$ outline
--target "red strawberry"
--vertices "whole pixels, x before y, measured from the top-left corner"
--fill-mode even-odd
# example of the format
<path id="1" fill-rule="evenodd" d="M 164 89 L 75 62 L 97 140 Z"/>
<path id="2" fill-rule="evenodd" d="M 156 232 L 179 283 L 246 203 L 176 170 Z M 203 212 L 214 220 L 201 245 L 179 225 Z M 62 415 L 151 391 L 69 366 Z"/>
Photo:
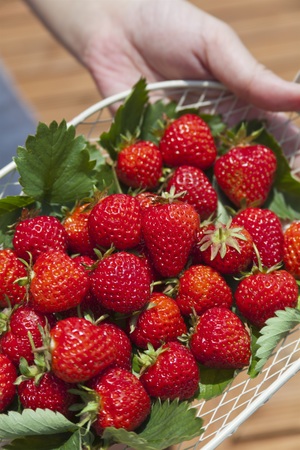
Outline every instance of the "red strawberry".
<path id="1" fill-rule="evenodd" d="M 153 192 L 143 191 L 136 195 L 135 197 L 138 201 L 140 205 L 141 209 L 143 209 L 153 205 L 158 198 L 159 196 L 158 194 Z"/>
<path id="2" fill-rule="evenodd" d="M 286 270 L 293 275 L 296 279 L 300 279 L 300 221 L 294 221 L 285 229 L 284 234 L 284 254 L 283 259 L 284 265 Z"/>
<path id="3" fill-rule="evenodd" d="M 101 330 L 104 334 L 106 332 L 108 336 L 114 340 L 114 344 L 116 348 L 116 355 L 115 360 L 112 366 L 120 367 L 129 371 L 131 370 L 132 364 L 132 345 L 130 340 L 127 334 L 118 326 L 112 323 L 105 322 L 101 324 Z"/>
<path id="4" fill-rule="evenodd" d="M 153 293 L 150 299 L 150 302 L 148 308 L 142 311 L 137 317 L 133 317 L 131 324 L 132 325 L 130 337 L 137 347 L 146 349 L 149 343 L 156 349 L 164 343 L 176 340 L 178 337 L 187 332 L 187 328 L 176 302 L 173 299 L 162 293 Z"/>
<path id="5" fill-rule="evenodd" d="M 265 324 L 266 320 L 274 316 L 276 311 L 290 307 L 292 308 L 297 306 L 298 298 L 298 286 L 293 276 L 284 270 L 273 270 L 262 272 L 258 271 L 246 277 L 240 281 L 235 292 L 235 297 L 236 305 L 241 314 L 253 325 L 260 328 Z"/>
<path id="6" fill-rule="evenodd" d="M 170 123 L 167 127 L 160 141 L 159 147 L 163 158 L 164 163 L 168 166 L 174 167 L 184 165 L 190 165 L 205 170 L 213 164 L 216 158 L 217 153 L 215 143 L 209 127 L 205 121 L 195 114 L 185 114 Z"/>
<path id="7" fill-rule="evenodd" d="M 71 405 L 75 403 L 77 397 L 69 392 L 72 386 L 72 384 L 64 382 L 64 381 L 58 378 L 51 372 L 47 372 L 37 381 L 33 378 L 28 379 L 23 381 L 18 385 L 17 389 L 20 402 L 23 408 L 28 408 L 35 411 L 37 408 L 46 409 L 61 413 L 67 417 L 71 418 L 72 414 L 69 409 Z"/>
<path id="8" fill-rule="evenodd" d="M 90 379 L 106 369 L 110 365 L 116 360 L 116 348 L 114 344 L 114 336 L 108 333 L 106 328 L 102 329 L 101 325 L 97 326 L 86 319 L 77 317 L 70 317 L 59 321 L 50 331 L 50 339 L 51 367 L 54 374 L 59 378 L 67 382 L 76 383 L 80 383 Z"/>
<path id="9" fill-rule="evenodd" d="M 151 397 L 158 398 L 162 400 L 168 399 L 172 400 L 177 398 L 181 400 L 186 400 L 192 398 L 198 389 L 200 375 L 198 366 L 194 357 L 189 349 L 184 345 L 179 342 L 174 341 L 164 345 L 154 353 L 151 349 L 140 356 L 142 363 L 146 361 L 146 365 L 142 367 L 140 379 L 146 390 Z M 149 361 L 147 368 L 147 357 Z"/>
<path id="10" fill-rule="evenodd" d="M 151 408 L 151 401 L 143 386 L 137 377 L 130 372 L 121 368 L 115 367 L 109 369 L 102 375 L 93 380 L 91 386 L 95 393 L 99 407 L 96 419 L 93 423 L 93 427 L 98 435 L 102 435 L 104 430 L 108 427 L 123 428 L 128 431 L 133 431 L 143 423 L 149 415 Z"/>
<path id="11" fill-rule="evenodd" d="M 119 250 L 123 250 L 132 248 L 138 245 L 141 239 L 141 211 L 139 203 L 134 197 L 126 194 L 113 194 L 105 197 L 96 204 L 89 215 L 88 224 L 89 234 L 93 244 L 100 247 L 109 248 L 112 246 Z"/>
<path id="12" fill-rule="evenodd" d="M 15 382 L 17 378 L 17 371 L 14 365 L 10 359 L 5 355 L 0 353 L 0 387 L 1 385 L 0 394 L 0 412 L 5 411 L 11 403 L 16 393 L 16 387 Z"/>
<path id="13" fill-rule="evenodd" d="M 32 297 L 32 304 L 37 311 L 53 313 L 67 310 L 80 304 L 88 291 L 90 286 L 90 280 L 87 272 L 83 267 L 62 251 L 56 250 L 52 250 L 41 254 L 33 266 L 33 275 L 30 286 L 30 290 Z"/>
<path id="14" fill-rule="evenodd" d="M 20 306 L 15 310 L 12 313 L 8 321 L 8 330 L 0 337 L 0 346 L 2 354 L 6 354 L 15 365 L 19 365 L 21 357 L 25 358 L 28 364 L 33 364 L 34 358 L 32 344 L 37 348 L 43 346 L 43 340 L 41 330 L 48 326 L 53 326 L 55 322 L 55 318 L 49 315 L 47 316 L 36 311 L 31 306 L 25 305 L 27 306 Z M 32 341 L 28 338 L 30 333 Z"/>
<path id="15" fill-rule="evenodd" d="M 91 242 L 88 229 L 88 218 L 90 211 L 90 204 L 83 204 L 81 205 L 77 205 L 66 217 L 63 221 L 63 225 L 67 233 L 68 237 L 68 253 L 73 254 L 87 255 L 95 259 L 95 255 L 92 243 Z"/>
<path id="16" fill-rule="evenodd" d="M 183 165 L 175 169 L 175 170 L 168 182 L 167 186 L 167 190 L 169 193 L 171 189 L 175 189 L 175 193 L 184 192 L 186 193 L 181 198 L 181 200 L 190 204 L 193 206 L 200 216 L 201 220 L 208 219 L 209 217 L 214 215 L 217 209 L 217 194 L 206 174 L 200 168 L 184 165 Z"/>
<path id="17" fill-rule="evenodd" d="M 283 252 L 284 240 L 282 226 L 279 218 L 275 213 L 268 209 L 256 208 L 250 208 L 250 207 L 240 211 L 233 219 L 231 223 L 235 226 L 242 226 L 251 234 L 253 241 L 257 248 L 262 265 L 266 267 L 271 267 L 283 260 Z M 257 257 L 254 252 L 253 260 L 258 265 Z"/>
<path id="18" fill-rule="evenodd" d="M 144 240 L 155 269 L 164 277 L 173 277 L 178 275 L 184 268 L 189 258 L 191 251 L 196 239 L 196 234 L 200 224 L 199 216 L 192 205 L 174 200 L 170 202 L 163 202 L 157 203 L 152 207 L 142 210 L 142 231 Z"/>
<path id="19" fill-rule="evenodd" d="M 104 257 L 98 264 L 91 277 L 91 292 L 97 299 L 102 307 L 120 313 L 131 313 L 140 309 L 146 305 L 150 299 L 151 287 L 151 282 L 149 270 L 142 258 L 130 253 L 123 251 Z"/>
<path id="20" fill-rule="evenodd" d="M 258 207 L 264 204 L 267 198 L 273 184 L 277 165 L 275 154 L 266 146 L 258 145 L 249 145 L 233 147 L 226 153 L 217 159 L 214 166 L 214 173 L 218 184 L 223 191 L 236 207 L 254 206 Z"/>
<path id="21" fill-rule="evenodd" d="M 248 231 L 245 228 L 234 226 L 230 220 L 225 224 L 221 222 L 217 222 L 214 224 L 209 224 L 202 228 L 202 237 L 198 245 L 201 251 L 203 262 L 223 274 L 228 275 L 234 275 L 247 269 L 252 262 L 253 258 L 253 243 L 252 238 Z"/>
<path id="22" fill-rule="evenodd" d="M 13 239 L 13 245 L 17 256 L 29 262 L 29 256 L 28 251 L 32 256 L 32 261 L 34 262 L 40 254 L 51 249 L 55 249 L 63 251 L 67 251 L 68 241 L 68 237 L 65 228 L 57 218 L 53 216 L 47 216 L 43 215 L 23 220 L 16 225 L 15 233 Z"/>
<path id="23" fill-rule="evenodd" d="M 241 369 L 249 364 L 251 354 L 250 345 L 250 336 L 244 325 L 237 315 L 227 308 L 221 307 L 212 307 L 205 312 L 199 317 L 195 328 L 190 337 L 190 348 L 197 361 L 207 367 L 222 369 Z"/>
<path id="24" fill-rule="evenodd" d="M 123 148 L 118 154 L 116 166 L 116 172 L 119 180 L 127 186 L 134 188 L 152 189 L 156 187 L 162 174 L 162 156 L 158 147 L 153 143 L 149 141 L 138 141 Z"/>
<path id="25" fill-rule="evenodd" d="M 215 270 L 209 266 L 201 265 L 192 265 L 185 271 L 179 279 L 178 293 L 176 297 L 176 301 L 180 309 L 181 313 L 185 316 L 189 316 L 195 311 L 197 315 L 201 315 L 208 309 L 215 306 L 231 307 L 233 302 L 233 297 L 231 289 L 223 277 Z"/>
<path id="26" fill-rule="evenodd" d="M 27 271 L 25 266 L 18 258 L 16 254 L 13 250 L 9 249 L 0 249 L 0 306 L 4 308 L 8 306 L 13 306 L 22 302 L 26 297 L 26 286 L 18 283 L 17 280 L 27 278 Z"/>

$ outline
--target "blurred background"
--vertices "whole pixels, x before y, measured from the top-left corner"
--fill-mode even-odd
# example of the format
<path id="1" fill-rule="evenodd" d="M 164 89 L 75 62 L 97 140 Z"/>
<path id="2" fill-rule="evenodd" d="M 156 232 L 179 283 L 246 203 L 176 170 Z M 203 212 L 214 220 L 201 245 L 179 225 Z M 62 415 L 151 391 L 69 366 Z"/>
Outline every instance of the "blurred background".
<path id="1" fill-rule="evenodd" d="M 55 40 L 21 0 L 0 0 L 0 54 L 22 97 L 32 108 L 38 120 L 49 123 L 53 120 L 59 121 L 63 119 L 70 120 L 92 104 L 101 99 L 90 76 L 80 64 L 63 48 Z M 247 47 L 260 62 L 287 80 L 293 80 L 300 69 L 300 0 L 219 0 L 199 1 L 193 0 L 194 4 L 225 21 L 233 27 Z M 233 449 L 252 450 L 299 450 L 300 444 L 299 386 L 300 382 L 299 375 L 295 377 L 279 391 L 265 406 L 260 409 L 230 438 L 220 446 L 220 450 L 229 450 Z"/>

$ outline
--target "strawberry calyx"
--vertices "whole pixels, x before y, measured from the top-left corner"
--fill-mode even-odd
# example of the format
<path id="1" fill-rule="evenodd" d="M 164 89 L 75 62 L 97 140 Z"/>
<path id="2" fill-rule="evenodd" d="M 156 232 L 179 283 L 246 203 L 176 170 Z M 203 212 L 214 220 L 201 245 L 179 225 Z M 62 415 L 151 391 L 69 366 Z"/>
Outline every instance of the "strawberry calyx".
<path id="1" fill-rule="evenodd" d="M 152 344 L 148 343 L 147 348 L 147 349 L 143 351 L 144 352 L 138 351 L 134 356 L 133 366 L 137 372 L 140 377 L 149 367 L 150 367 L 155 364 L 160 354 L 164 353 L 167 349 L 168 348 L 163 345 L 155 350 Z"/>
<path id="2" fill-rule="evenodd" d="M 219 138 L 224 147 L 228 150 L 232 148 L 237 147 L 247 146 L 255 142 L 262 132 L 264 128 L 263 127 L 248 134 L 246 124 L 243 122 L 238 130 L 234 130 L 230 129 L 223 134 L 219 135 Z"/>
<path id="3" fill-rule="evenodd" d="M 242 233 L 243 227 L 237 227 L 239 226 L 231 227 L 232 219 L 228 219 L 230 220 L 225 224 L 219 221 L 215 223 L 214 228 L 203 229 L 203 236 L 198 244 L 201 251 L 204 251 L 211 247 L 211 261 L 219 254 L 222 259 L 225 257 L 228 247 L 234 248 L 237 252 L 241 253 L 240 246 L 238 240 L 246 241 L 247 240 L 246 236 Z"/>
<path id="4" fill-rule="evenodd" d="M 69 392 L 76 395 L 81 398 L 82 402 L 80 403 L 76 403 L 70 406 L 70 411 L 77 412 L 76 416 L 80 417 L 78 425 L 81 427 L 86 426 L 87 431 L 89 430 L 92 424 L 97 418 L 101 405 L 100 396 L 96 391 L 89 387 L 84 385 L 79 385 L 78 388 L 70 389 Z"/>

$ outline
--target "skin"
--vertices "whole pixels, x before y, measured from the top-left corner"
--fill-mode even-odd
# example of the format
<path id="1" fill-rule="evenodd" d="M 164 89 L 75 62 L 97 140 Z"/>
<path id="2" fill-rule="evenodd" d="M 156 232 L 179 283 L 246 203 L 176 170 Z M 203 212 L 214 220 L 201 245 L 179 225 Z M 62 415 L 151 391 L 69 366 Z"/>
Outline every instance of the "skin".
<path id="1" fill-rule="evenodd" d="M 263 66 L 250 54 L 234 31 L 225 23 L 203 11 L 187 1 L 183 0 L 89 0 L 27 0 L 28 4 L 62 44 L 84 65 L 91 74 L 102 95 L 108 96 L 132 87 L 142 74 L 151 82 L 172 79 L 213 79 L 222 82 L 240 98 L 257 106 L 272 110 L 298 110 L 300 106 L 300 86 L 282 79 Z"/>

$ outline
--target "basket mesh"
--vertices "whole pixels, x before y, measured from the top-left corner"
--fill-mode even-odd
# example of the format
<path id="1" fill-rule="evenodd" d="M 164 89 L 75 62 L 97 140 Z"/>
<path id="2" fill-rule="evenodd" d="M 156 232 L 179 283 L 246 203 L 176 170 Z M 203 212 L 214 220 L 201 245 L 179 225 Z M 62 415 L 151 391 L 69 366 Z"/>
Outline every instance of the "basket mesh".
<path id="1" fill-rule="evenodd" d="M 207 402 L 203 401 L 198 402 L 193 405 L 197 410 L 197 415 L 204 420 L 204 433 L 197 439 L 174 446 L 172 450 L 210 450 L 215 448 L 225 439 L 233 433 L 248 417 L 268 400 L 278 389 L 300 370 L 300 327 L 296 327 L 280 344 L 271 357 L 260 375 L 254 379 L 250 379 L 245 370 L 239 374 L 229 388 L 220 396 Z M 242 102 L 218 83 L 210 82 L 175 81 L 155 84 L 147 86 L 152 99 L 173 99 L 177 101 L 179 109 L 190 107 L 197 108 L 201 113 L 221 114 L 225 122 L 232 125 L 246 119 L 254 118 L 267 121 L 267 128 L 276 138 L 281 145 L 291 165 L 298 156 L 300 147 L 299 117 L 297 113 L 280 114 L 263 111 Z M 83 134 L 92 142 L 96 142 L 102 132 L 108 130 L 116 107 L 129 95 L 129 91 L 101 101 L 82 113 L 68 123 L 75 126 L 78 134 Z M 13 163 L 0 170 L 0 198 L 10 195 L 19 194 L 21 190 L 18 181 L 18 177 Z M 118 445 L 112 448 L 124 449 L 129 447 Z"/>

